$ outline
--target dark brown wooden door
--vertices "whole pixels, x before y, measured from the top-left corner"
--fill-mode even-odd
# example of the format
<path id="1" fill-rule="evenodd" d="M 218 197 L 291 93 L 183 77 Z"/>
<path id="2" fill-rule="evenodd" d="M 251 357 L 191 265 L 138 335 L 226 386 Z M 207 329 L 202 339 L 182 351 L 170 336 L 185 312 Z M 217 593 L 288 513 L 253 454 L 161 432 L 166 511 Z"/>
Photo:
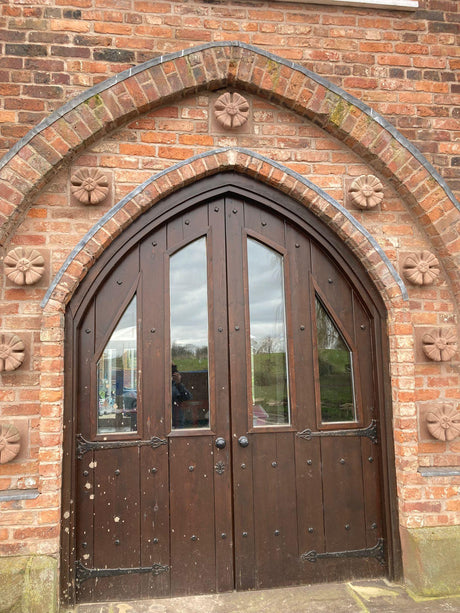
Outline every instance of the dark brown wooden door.
<path id="1" fill-rule="evenodd" d="M 381 459 L 378 427 L 379 375 L 377 371 L 375 312 L 365 304 L 348 276 L 304 229 L 247 198 L 229 194 L 213 198 L 170 219 L 125 249 L 124 257 L 106 265 L 96 293 L 88 302 L 76 330 L 77 457 L 76 462 L 76 582 L 79 601 L 128 599 L 263 588 L 383 574 L 385 565 L 381 488 Z"/>

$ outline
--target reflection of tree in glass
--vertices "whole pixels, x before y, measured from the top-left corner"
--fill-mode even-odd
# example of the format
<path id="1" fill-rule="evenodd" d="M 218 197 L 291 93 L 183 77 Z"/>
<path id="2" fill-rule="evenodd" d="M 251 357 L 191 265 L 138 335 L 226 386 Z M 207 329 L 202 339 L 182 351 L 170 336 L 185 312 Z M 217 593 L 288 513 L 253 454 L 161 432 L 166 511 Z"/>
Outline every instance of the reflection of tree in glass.
<path id="1" fill-rule="evenodd" d="M 344 342 L 335 325 L 331 318 L 318 299 L 316 301 L 316 317 L 318 341 L 318 347 L 324 349 L 343 349 Z"/>
<path id="2" fill-rule="evenodd" d="M 355 417 L 352 370 L 352 353 L 332 318 L 318 298 L 316 298 L 316 316 L 318 351 L 318 360 L 320 383 L 320 392 L 322 421 L 327 422 L 353 421 Z"/>
<path id="3" fill-rule="evenodd" d="M 206 370 L 208 366 L 208 346 L 198 346 L 191 344 L 184 345 L 174 342 L 171 349 L 171 358 L 173 363 L 177 365 L 178 370 L 181 372 Z"/>

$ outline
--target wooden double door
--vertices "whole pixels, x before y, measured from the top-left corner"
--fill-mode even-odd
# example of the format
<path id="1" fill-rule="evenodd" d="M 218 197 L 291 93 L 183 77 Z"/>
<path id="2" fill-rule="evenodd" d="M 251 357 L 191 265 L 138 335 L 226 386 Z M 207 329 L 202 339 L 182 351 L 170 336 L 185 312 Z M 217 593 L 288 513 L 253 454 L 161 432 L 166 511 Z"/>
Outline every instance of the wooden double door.
<path id="1" fill-rule="evenodd" d="M 73 463 L 75 502 L 70 501 L 75 520 L 71 529 L 70 577 L 80 601 L 129 599 L 264 588 L 384 574 L 387 558 L 383 504 L 380 418 L 379 323 L 375 306 L 366 302 L 352 273 L 343 269 L 308 229 L 261 203 L 256 196 L 228 192 L 209 197 L 153 224 L 138 224 L 139 230 L 106 260 L 72 314 L 68 335 L 73 347 L 71 385 L 75 408 Z"/>

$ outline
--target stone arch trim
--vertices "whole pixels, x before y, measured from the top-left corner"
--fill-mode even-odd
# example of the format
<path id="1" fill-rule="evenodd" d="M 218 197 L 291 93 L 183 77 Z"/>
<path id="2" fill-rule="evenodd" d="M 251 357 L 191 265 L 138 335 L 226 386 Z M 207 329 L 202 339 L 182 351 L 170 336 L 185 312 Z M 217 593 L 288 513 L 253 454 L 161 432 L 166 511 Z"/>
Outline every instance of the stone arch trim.
<path id="1" fill-rule="evenodd" d="M 195 156 L 159 173 L 152 176 L 117 203 L 83 238 L 70 254 L 56 276 L 43 300 L 42 305 L 47 311 L 63 311 L 83 278 L 96 260 L 118 235 L 140 215 L 170 194 L 189 184 L 216 173 L 230 170 L 251 176 L 285 193 L 302 204 L 327 224 L 355 254 L 365 267 L 387 304 L 408 299 L 407 291 L 403 281 L 382 249 L 374 238 L 353 216 L 350 212 L 320 188 L 294 171 L 257 153 L 241 148 L 222 148 Z"/>
<path id="2" fill-rule="evenodd" d="M 179 97 L 205 89 L 216 89 L 228 86 L 238 87 L 283 105 L 311 120 L 342 141 L 386 177 L 409 204 L 442 258 L 456 292 L 460 294 L 460 205 L 442 178 L 416 148 L 382 117 L 366 105 L 326 80 L 296 64 L 246 43 L 235 41 L 210 43 L 153 59 L 108 79 L 76 97 L 41 122 L 13 147 L 0 163 L 0 244 L 6 242 L 8 236 L 21 221 L 38 190 L 67 162 L 80 151 L 101 136 L 136 116 Z"/>

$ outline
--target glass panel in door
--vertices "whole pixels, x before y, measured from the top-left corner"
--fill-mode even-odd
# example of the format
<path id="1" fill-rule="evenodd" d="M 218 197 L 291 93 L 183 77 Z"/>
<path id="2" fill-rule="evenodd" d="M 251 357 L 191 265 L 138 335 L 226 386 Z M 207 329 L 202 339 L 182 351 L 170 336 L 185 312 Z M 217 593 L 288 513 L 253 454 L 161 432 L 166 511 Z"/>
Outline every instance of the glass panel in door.
<path id="1" fill-rule="evenodd" d="M 137 432 L 137 354 L 136 297 L 134 297 L 128 305 L 110 338 L 97 364 L 97 393 L 98 403 L 97 434 Z"/>
<path id="2" fill-rule="evenodd" d="M 170 320 L 171 342 L 171 383 L 172 429 L 193 428 L 209 428 L 208 340 L 208 302 L 207 279 L 207 259 L 206 238 L 203 237 L 191 243 L 172 255 L 170 259 Z"/>
<path id="3" fill-rule="evenodd" d="M 316 296 L 315 303 L 316 324 L 317 330 L 318 360 L 321 412 L 322 423 L 356 421 L 356 405 L 354 395 L 352 352 L 331 316 L 318 298 Z"/>
<path id="4" fill-rule="evenodd" d="M 286 342 L 286 329 L 283 256 L 272 249 L 249 237 L 247 242 L 248 262 L 248 276 L 251 358 L 252 415 L 253 427 L 288 424 L 290 420 L 287 347 Z"/>

